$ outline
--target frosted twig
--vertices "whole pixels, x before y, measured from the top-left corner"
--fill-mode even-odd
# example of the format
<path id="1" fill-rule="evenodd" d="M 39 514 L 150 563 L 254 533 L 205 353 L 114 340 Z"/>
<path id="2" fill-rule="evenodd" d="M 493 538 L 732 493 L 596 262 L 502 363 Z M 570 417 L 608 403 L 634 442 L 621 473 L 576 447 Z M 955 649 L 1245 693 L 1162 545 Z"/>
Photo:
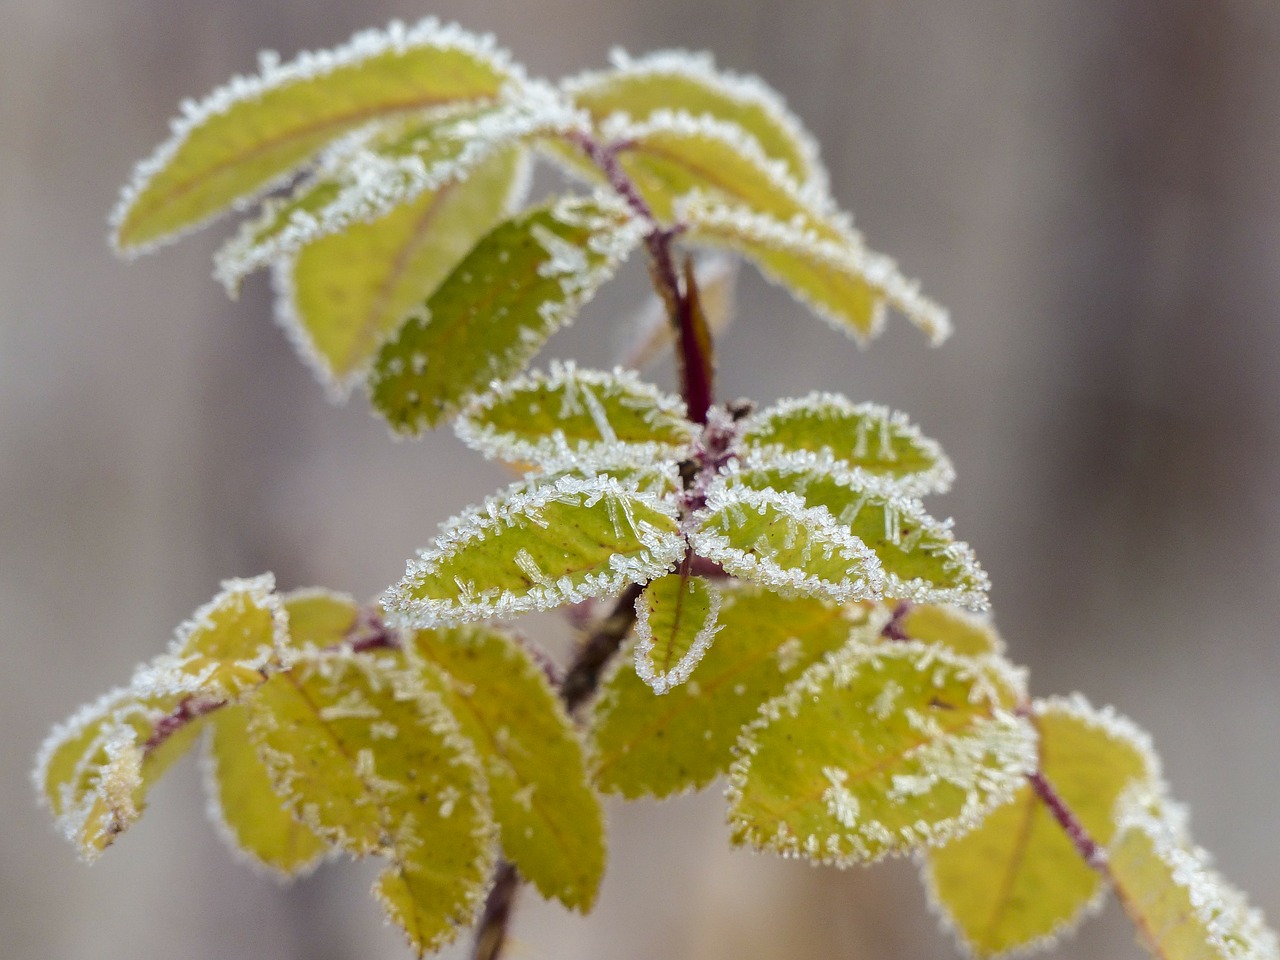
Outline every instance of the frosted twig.
<path id="1" fill-rule="evenodd" d="M 1108 863 L 1105 850 L 1092 838 L 1084 826 L 1045 777 L 1041 770 L 1037 770 L 1027 777 L 1038 798 L 1042 801 L 1072 842 L 1087 865 L 1109 877 Z"/>

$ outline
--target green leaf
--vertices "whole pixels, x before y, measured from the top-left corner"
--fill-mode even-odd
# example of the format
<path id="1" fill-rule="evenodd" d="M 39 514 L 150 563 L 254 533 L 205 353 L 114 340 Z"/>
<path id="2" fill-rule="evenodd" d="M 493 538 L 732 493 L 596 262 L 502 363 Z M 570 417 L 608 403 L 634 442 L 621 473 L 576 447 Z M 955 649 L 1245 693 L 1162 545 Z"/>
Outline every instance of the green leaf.
<path id="1" fill-rule="evenodd" d="M 876 404 L 853 404 L 838 394 L 815 392 L 805 397 L 785 400 L 749 419 L 741 439 L 759 461 L 817 468 L 829 473 L 861 474 L 889 481 L 905 495 L 916 496 L 947 491 L 954 477 L 954 468 L 936 442 L 923 436 L 905 415 Z"/>
<path id="2" fill-rule="evenodd" d="M 870 550 L 833 519 L 827 511 L 811 509 L 795 494 L 739 486 L 731 489 L 719 482 L 708 494 L 706 507 L 694 516 L 698 524 L 689 541 L 698 555 L 721 564 L 730 574 L 759 583 L 783 594 L 813 596 L 843 602 L 880 597 L 883 581 L 879 562 Z"/>
<path id="3" fill-rule="evenodd" d="M 963 609 L 947 605 L 925 604 L 912 604 L 899 622 L 900 629 L 907 637 L 928 643 L 942 645 L 963 656 L 978 657 L 989 655 L 1002 656 L 1005 650 L 1005 644 L 986 616 L 973 614 Z"/>
<path id="4" fill-rule="evenodd" d="M 925 865 L 925 882 L 931 898 L 971 953 L 982 958 L 1045 945 L 1067 932 L 1100 903 L 1105 888 L 1100 873 L 1084 861 L 1071 840 L 1028 783 L 1019 789 L 1011 802 L 995 810 L 973 831 L 928 855 Z M 1109 709 L 1098 711 L 1078 697 L 1035 702 L 1032 719 L 1040 735 L 1040 764 L 1042 773 L 1095 842 L 1104 846 L 1112 841 L 1117 802 L 1123 793 L 1137 785 L 1154 786 L 1160 777 L 1147 735 Z"/>
<path id="5" fill-rule="evenodd" d="M 247 711 L 242 705 L 232 705 L 220 710 L 212 718 L 205 775 L 210 814 L 228 845 L 254 863 L 287 878 L 308 872 L 325 856 L 329 848 L 304 824 L 289 813 L 273 786 L 266 768 L 249 737 Z"/>
<path id="6" fill-rule="evenodd" d="M 939 522 L 927 514 L 919 501 L 899 495 L 892 487 L 884 488 L 853 475 L 832 474 L 786 464 L 771 466 L 766 454 L 758 458 L 748 455 L 741 469 L 726 475 L 723 480 L 730 488 L 726 496 L 739 496 L 743 490 L 769 491 L 775 496 L 796 496 L 810 511 L 827 515 L 843 537 L 861 545 L 877 558 L 883 572 L 883 597 L 927 603 L 950 603 L 978 609 L 986 608 L 989 580 L 967 544 L 954 540 L 948 522 Z"/>
<path id="7" fill-rule="evenodd" d="M 918 283 L 904 276 L 892 259 L 867 249 L 862 236 L 845 227 L 799 220 L 793 215 L 735 202 L 725 202 L 704 192 L 684 196 L 674 206 L 673 217 L 688 228 L 686 242 L 733 250 L 752 262 L 768 280 L 780 286 L 837 329 L 864 345 L 882 331 L 888 306 L 897 310 L 937 345 L 949 338 L 952 328 L 947 311 L 920 293 Z"/>
<path id="8" fill-rule="evenodd" d="M 343 134 L 369 123 L 450 103 L 494 99 L 505 84 L 522 78 L 489 40 L 427 18 L 409 29 L 397 22 L 384 31 L 365 31 L 334 50 L 304 54 L 281 66 L 274 54 L 264 55 L 259 76 L 237 77 L 201 102 L 184 104 L 183 115 L 173 123 L 173 136 L 137 168 L 112 217 L 115 244 L 122 252 L 142 252 L 204 223 L 234 204 L 269 189 Z"/>
<path id="9" fill-rule="evenodd" d="M 271 782 L 292 813 L 320 837 L 356 855 L 380 854 L 391 861 L 374 888 L 388 913 L 420 953 L 439 949 L 475 918 L 496 853 L 495 830 L 478 757 L 437 695 L 423 689 L 415 672 L 406 669 L 400 656 L 340 651 L 303 657 L 291 671 L 272 677 L 248 702 L 250 735 L 267 766 Z"/>
<path id="10" fill-rule="evenodd" d="M 545 897 L 558 899 L 567 906 L 587 913 L 594 903 L 605 864 L 604 821 L 600 803 L 588 781 L 582 746 L 576 731 L 542 669 L 511 635 L 489 627 L 467 627 L 414 633 L 408 655 L 422 664 L 424 682 L 438 693 L 477 750 L 488 779 L 494 815 L 500 827 L 504 853 Z"/>
<path id="11" fill-rule="evenodd" d="M 1029 722 L 999 707 L 1000 691 L 990 677 L 1001 668 L 996 664 L 980 665 L 939 648 L 912 641 L 867 645 L 855 641 L 813 666 L 778 697 L 762 706 L 759 719 L 744 729 L 729 779 L 730 818 L 735 842 L 835 865 L 864 862 L 946 842 L 976 826 L 989 811 L 1009 800 L 1035 767 L 1035 731 Z"/>
<path id="12" fill-rule="evenodd" d="M 719 623 L 720 595 L 718 589 L 703 577 L 689 576 L 682 572 L 661 577 L 648 584 L 636 603 L 635 631 L 637 639 L 634 654 L 636 674 L 658 694 L 664 694 L 688 680 L 693 670 L 703 658 L 723 625 Z"/>
<path id="13" fill-rule="evenodd" d="M 643 582 L 667 572 L 683 557 L 686 542 L 679 532 L 673 505 L 602 476 L 587 479 L 566 476 L 535 486 L 519 484 L 451 522 L 436 540 L 435 547 L 409 563 L 405 578 L 383 597 L 383 604 L 402 625 L 420 627 L 487 619 L 506 619 L 529 610 L 548 609 L 592 597 L 615 594 L 627 583 Z"/>
<path id="14" fill-rule="evenodd" d="M 660 460 L 680 460 L 687 457 L 696 433 L 680 400 L 662 393 L 630 372 L 616 369 L 611 373 L 577 368 L 572 362 L 552 362 L 549 373 L 535 372 L 493 385 L 464 409 L 455 422 L 455 430 L 464 442 L 492 459 L 550 469 L 565 463 L 606 467 L 645 466 Z"/>
<path id="15" fill-rule="evenodd" d="M 1280 945 L 1259 911 L 1250 907 L 1243 895 L 1211 868 L 1208 854 L 1187 840 L 1182 814 L 1166 802 L 1141 803 L 1134 801 L 1120 813 L 1116 836 L 1109 850 L 1109 871 L 1124 908 L 1137 927 L 1147 948 L 1161 960 L 1272 960 L 1280 955 Z"/>
<path id="16" fill-rule="evenodd" d="M 705 115 L 696 116 L 685 110 L 660 109 L 640 121 L 616 113 L 603 124 L 603 139 L 618 146 L 616 154 L 620 166 L 660 221 L 671 224 L 680 216 L 677 201 L 697 192 L 788 222 L 794 218 L 830 240 L 840 242 L 848 233 L 829 198 L 820 187 L 799 185 L 783 163 L 767 156 L 757 140 L 739 124 Z"/>
<path id="17" fill-rule="evenodd" d="M 595 779 L 601 789 L 627 797 L 664 796 L 684 790 L 701 788 L 729 768 L 730 751 L 743 726 L 755 718 L 760 704 L 778 694 L 816 660 L 844 645 L 853 631 L 877 633 L 883 620 L 870 623 L 867 609 L 855 606 L 846 607 L 809 598 L 787 598 L 751 584 L 724 588 L 719 617 L 722 630 L 699 665 L 697 677 L 659 697 L 638 677 L 628 657 L 620 656 L 605 679 L 591 716 Z"/>
<path id="18" fill-rule="evenodd" d="M 465 180 L 454 181 L 421 195 L 372 223 L 359 222 L 305 245 L 295 256 L 276 264 L 276 314 L 308 363 L 336 397 L 345 397 L 365 373 L 378 348 L 433 291 L 466 254 L 509 211 L 523 185 L 527 159 L 521 150 L 505 149 L 482 162 Z"/>
<path id="19" fill-rule="evenodd" d="M 562 88 L 599 123 L 620 112 L 639 122 L 660 111 L 680 109 L 695 115 L 704 115 L 736 124 L 755 139 L 766 156 L 781 162 L 798 183 L 814 183 L 825 189 L 826 175 L 819 162 L 817 145 L 779 95 L 755 76 L 744 76 L 717 70 L 711 56 L 683 51 L 659 51 L 634 59 L 618 49 L 611 54 L 612 69 L 586 73 L 563 82 Z"/>
<path id="20" fill-rule="evenodd" d="M 167 652 L 136 671 L 128 687 L 112 691 L 53 730 L 40 751 L 34 775 L 35 787 L 70 841 L 86 859 L 93 859 L 141 816 L 149 789 L 168 767 L 191 746 L 206 714 L 251 692 L 272 671 L 281 669 L 285 655 L 285 617 L 270 574 L 255 579 L 225 581 L 222 592 L 181 625 Z"/>
<path id="21" fill-rule="evenodd" d="M 551 205 L 530 210 L 497 226 L 472 249 L 427 301 L 423 315 L 410 318 L 380 352 L 368 381 L 373 404 L 397 432 L 415 434 L 454 414 L 465 401 L 482 391 L 491 380 L 517 374 L 553 332 L 570 321 L 579 307 L 606 281 L 640 240 L 645 228 L 620 201 L 602 193 L 593 198 L 564 198 Z"/>

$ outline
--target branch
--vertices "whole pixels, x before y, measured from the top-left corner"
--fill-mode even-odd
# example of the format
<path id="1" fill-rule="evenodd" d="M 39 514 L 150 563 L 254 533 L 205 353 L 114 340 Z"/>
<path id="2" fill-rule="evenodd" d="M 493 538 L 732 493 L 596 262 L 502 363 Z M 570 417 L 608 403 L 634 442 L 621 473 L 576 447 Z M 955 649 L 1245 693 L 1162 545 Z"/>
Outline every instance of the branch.
<path id="1" fill-rule="evenodd" d="M 659 223 L 652 210 L 618 161 L 618 153 L 629 145 L 626 141 L 605 145 L 585 133 L 575 133 L 568 136 L 603 173 L 610 185 L 650 227 L 645 240 L 651 263 L 651 275 L 654 286 L 666 307 L 669 319 L 677 335 L 679 346 L 678 354 L 683 396 L 691 421 L 704 425 L 713 400 L 713 366 L 710 336 L 699 303 L 691 266 L 686 262 L 683 286 L 672 247 L 673 240 L 683 230 L 681 226 L 665 227 Z"/>
<path id="2" fill-rule="evenodd" d="M 494 870 L 493 885 L 489 893 L 477 928 L 472 951 L 472 960 L 498 960 L 505 945 L 510 917 L 521 884 L 519 875 L 514 865 L 505 859 L 500 859 Z"/>

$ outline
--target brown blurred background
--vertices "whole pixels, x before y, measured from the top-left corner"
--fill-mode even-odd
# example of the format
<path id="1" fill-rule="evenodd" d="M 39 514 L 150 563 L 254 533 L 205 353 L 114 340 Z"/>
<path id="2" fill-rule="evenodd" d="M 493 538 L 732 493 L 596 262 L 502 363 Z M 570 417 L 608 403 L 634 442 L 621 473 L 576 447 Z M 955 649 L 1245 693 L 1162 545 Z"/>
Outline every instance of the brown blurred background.
<path id="1" fill-rule="evenodd" d="M 187 764 L 159 789 L 141 825 L 89 870 L 36 809 L 26 770 L 48 726 L 129 674 L 224 577 L 274 570 L 284 587 L 319 583 L 371 597 L 392 581 L 439 521 L 502 479 L 444 431 L 419 443 L 392 444 L 361 401 L 330 407 L 273 324 L 262 277 L 233 305 L 208 276 L 219 228 L 129 267 L 106 250 L 104 217 L 133 164 L 163 138 L 177 103 L 255 66 L 254 52 L 332 46 L 357 28 L 432 13 L 492 32 L 535 72 L 553 77 L 603 63 L 609 46 L 711 48 L 723 66 L 764 75 L 821 139 L 836 194 L 869 237 L 954 312 L 958 334 L 939 352 L 901 321 L 865 354 L 745 272 L 739 321 L 722 344 L 722 394 L 769 400 L 822 387 L 904 408 L 954 456 L 960 481 L 933 509 L 952 514 L 992 574 L 998 622 L 1038 693 L 1084 689 L 1096 703 L 1114 703 L 1155 735 L 1177 795 L 1192 804 L 1195 835 L 1274 921 L 1280 921 L 1280 381 L 1280 7 L 1267 0 L 792 0 L 445 2 L 299 0 L 0 0 L 0 616 L 5 635 L 0 687 L 0 954 L 9 960 L 406 958 L 366 894 L 370 869 L 335 865 L 288 889 L 236 865 L 204 822 L 197 769 Z M 728 851 L 715 789 L 695 798 L 612 808 L 612 861 L 597 913 L 584 920 L 527 896 L 515 924 L 514 960 L 956 957 L 925 907 L 910 863 L 839 873 Z M 546 354 L 608 364 L 643 282 L 637 270 L 602 294 Z M 1055 954 L 1063 958 L 1143 956 L 1114 906 Z"/>

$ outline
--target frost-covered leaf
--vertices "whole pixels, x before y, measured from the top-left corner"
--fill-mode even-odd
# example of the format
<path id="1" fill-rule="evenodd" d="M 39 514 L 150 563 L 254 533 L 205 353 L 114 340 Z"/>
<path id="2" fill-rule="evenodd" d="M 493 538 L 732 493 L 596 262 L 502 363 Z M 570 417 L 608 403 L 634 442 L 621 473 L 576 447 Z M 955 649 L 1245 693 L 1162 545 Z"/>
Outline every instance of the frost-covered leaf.
<path id="1" fill-rule="evenodd" d="M 438 693 L 477 750 L 488 779 L 494 816 L 499 825 L 504 854 L 542 894 L 586 913 L 593 904 L 605 865 L 604 823 L 600 801 L 589 784 L 581 741 L 544 671 L 511 635 L 489 627 L 465 627 L 436 631 L 417 631 L 409 645 L 409 656 L 422 664 L 424 682 Z"/>
<path id="2" fill-rule="evenodd" d="M 267 770 L 248 734 L 248 717 L 244 705 L 232 705 L 218 711 L 211 719 L 205 775 L 210 815 L 228 845 L 254 862 L 288 878 L 310 871 L 330 849 L 312 830 L 285 809 L 285 803 L 275 791 Z"/>
<path id="3" fill-rule="evenodd" d="M 923 436 L 904 414 L 870 403 L 854 405 L 840 395 L 816 392 L 802 398 L 787 399 L 749 419 L 741 437 L 743 444 L 756 450 L 757 459 L 813 467 L 821 466 L 826 472 L 858 473 L 888 481 L 909 497 L 947 491 L 954 477 L 954 468 L 936 442 Z"/>
<path id="4" fill-rule="evenodd" d="M 827 513 L 840 535 L 873 553 L 883 570 L 883 597 L 927 603 L 951 603 L 978 609 L 986 608 L 989 581 L 967 544 L 954 540 L 948 522 L 940 522 L 927 514 L 919 501 L 901 495 L 891 486 L 886 488 L 856 476 L 792 466 L 760 467 L 748 456 L 742 469 L 727 474 L 725 497 L 740 497 L 744 490 L 773 492 L 774 496 L 796 496 L 808 509 Z M 768 464 L 767 454 L 758 458 Z"/>
<path id="5" fill-rule="evenodd" d="M 1008 801 L 1036 766 L 1036 735 L 1028 721 L 999 707 L 1000 691 L 991 678 L 998 664 L 979 665 L 937 647 L 911 641 L 864 645 L 855 641 L 814 666 L 761 709 L 760 718 L 744 729 L 730 774 L 730 818 L 735 842 L 835 865 L 864 862 L 946 842 L 976 826 L 990 810 Z"/>
<path id="6" fill-rule="evenodd" d="M 683 790 L 702 787 L 729 768 L 732 747 L 744 725 L 755 718 L 760 704 L 777 695 L 818 658 L 843 646 L 853 631 L 875 635 L 884 619 L 871 622 L 867 608 L 847 607 L 808 598 L 787 598 L 751 584 L 723 588 L 719 620 L 722 629 L 704 657 L 695 677 L 660 698 L 639 678 L 629 657 L 618 656 L 593 708 L 591 724 L 596 782 L 602 789 L 631 798 L 647 795 L 661 797 Z"/>
<path id="7" fill-rule="evenodd" d="M 380 854 L 390 862 L 374 889 L 392 920 L 401 927 L 420 954 L 440 948 L 475 918 L 496 853 L 496 835 L 479 760 L 438 695 L 423 688 L 416 673 L 405 668 L 402 657 L 339 650 L 302 657 L 290 672 L 274 675 L 248 703 L 250 735 L 265 761 L 272 784 L 290 810 L 323 839 L 356 855 Z"/>
<path id="8" fill-rule="evenodd" d="M 270 574 L 250 580 L 227 580 L 221 593 L 180 626 L 167 652 L 136 670 L 128 687 L 112 691 L 53 730 L 41 750 L 33 777 L 42 801 L 49 806 L 62 829 L 86 859 L 93 859 L 142 814 L 148 791 L 166 769 L 191 746 L 206 714 L 242 697 L 261 684 L 267 674 L 282 667 L 285 656 L 285 617 Z"/>
<path id="9" fill-rule="evenodd" d="M 603 124 L 604 139 L 618 145 L 617 161 L 660 221 L 671 222 L 678 217 L 677 200 L 697 192 L 788 222 L 795 218 L 827 239 L 838 242 L 850 233 L 823 189 L 799 184 L 783 162 L 769 157 L 754 136 L 737 123 L 679 109 L 657 109 L 640 121 L 616 113 Z"/>
<path id="10" fill-rule="evenodd" d="M 683 557 L 685 546 L 671 504 L 602 476 L 586 479 L 566 476 L 537 486 L 519 484 L 449 523 L 431 548 L 409 563 L 405 578 L 382 598 L 385 607 L 402 625 L 422 627 L 494 618 L 502 620 L 529 610 L 547 609 L 617 592 L 627 583 L 643 582 L 667 572 Z"/>
<path id="11" fill-rule="evenodd" d="M 1183 813 L 1166 802 L 1136 802 L 1136 794 L 1120 813 L 1115 838 L 1109 849 L 1109 871 L 1119 897 L 1149 950 L 1163 960 L 1273 960 L 1280 955 L 1280 945 L 1259 911 L 1250 907 L 1242 893 L 1223 879 L 1211 866 L 1208 854 L 1187 840 Z"/>
<path id="12" fill-rule="evenodd" d="M 877 557 L 824 509 L 812 509 L 793 493 L 739 486 L 731 489 L 720 483 L 709 492 L 706 507 L 695 516 L 698 525 L 689 539 L 697 554 L 722 565 L 727 572 L 786 594 L 814 596 L 842 602 L 879 597 L 883 588 L 883 577 Z"/>
<path id="13" fill-rule="evenodd" d="M 274 54 L 263 54 L 259 75 L 235 78 L 200 102 L 184 102 L 182 116 L 172 123 L 173 136 L 137 168 L 112 217 L 115 245 L 124 252 L 140 252 L 204 223 L 229 207 L 271 188 L 338 137 L 372 122 L 459 101 L 494 99 L 506 84 L 522 77 L 490 40 L 428 18 L 409 28 L 397 22 L 385 29 L 357 33 L 348 43 L 332 50 L 303 54 L 283 65 Z"/>
<path id="14" fill-rule="evenodd" d="M 947 311 L 920 293 L 918 283 L 905 277 L 891 258 L 868 250 L 862 237 L 850 229 L 823 227 L 820 222 L 804 222 L 786 214 L 721 200 L 703 191 L 683 197 L 675 206 L 674 217 L 688 228 L 687 242 L 729 248 L 753 262 L 767 279 L 781 286 L 840 331 L 864 344 L 882 331 L 887 307 L 892 307 L 925 333 L 934 345 L 944 342 L 952 331 Z"/>
<path id="15" fill-rule="evenodd" d="M 641 122 L 657 111 L 678 109 L 737 124 L 755 139 L 766 156 L 781 162 L 798 183 L 813 183 L 818 189 L 826 188 L 826 174 L 820 163 L 816 142 L 787 107 L 780 95 L 756 77 L 717 70 L 711 55 L 680 50 L 657 51 L 635 59 L 619 49 L 610 54 L 612 69 L 585 73 L 564 82 L 561 87 L 599 123 L 617 112 Z"/>
<path id="16" fill-rule="evenodd" d="M 517 148 L 499 152 L 480 163 L 465 180 L 451 182 L 423 194 L 374 222 L 356 222 L 342 231 L 319 238 L 275 266 L 276 315 L 307 362 L 336 397 L 344 397 L 360 379 L 381 343 L 397 329 L 406 316 L 426 299 L 472 247 L 507 214 L 523 185 L 526 159 Z"/>
<path id="17" fill-rule="evenodd" d="M 350 596 L 321 588 L 307 588 L 293 591 L 284 596 L 284 604 L 288 617 L 291 649 L 314 651 L 334 647 L 347 639 L 358 621 L 359 608 Z"/>
<path id="18" fill-rule="evenodd" d="M 572 363 L 553 362 L 548 373 L 535 372 L 496 384 L 469 404 L 455 421 L 455 430 L 465 443 L 489 457 L 510 463 L 540 466 L 568 461 L 603 466 L 648 465 L 660 460 L 679 460 L 686 457 L 695 433 L 681 401 L 664 394 L 626 370 L 607 372 L 579 369 Z"/>
<path id="19" fill-rule="evenodd" d="M 644 226 L 619 199 L 602 193 L 592 198 L 571 197 L 524 213 L 497 226 L 472 249 L 429 298 L 421 315 L 412 316 L 381 349 L 368 381 L 374 405 L 396 431 L 413 435 L 455 413 L 462 403 L 483 390 L 491 380 L 517 374 L 551 334 L 571 320 L 579 307 L 608 279 L 643 236 Z"/>
<path id="20" fill-rule="evenodd" d="M 1020 788 L 1011 802 L 993 811 L 976 829 L 940 849 L 929 851 L 924 876 L 932 900 L 970 952 L 983 958 L 1046 944 L 1074 927 L 1090 910 L 1099 906 L 1105 889 L 1100 873 L 1084 861 L 1071 840 L 1028 783 Z M 1094 841 L 1105 846 L 1113 838 L 1117 800 L 1136 785 L 1155 786 L 1159 773 L 1147 736 L 1110 709 L 1096 710 L 1078 697 L 1035 702 L 1032 720 L 1039 732 L 1040 770 Z"/>
<path id="21" fill-rule="evenodd" d="M 705 578 L 676 573 L 653 580 L 636 602 L 635 645 L 634 658 L 636 674 L 658 694 L 664 694 L 688 680 L 693 670 L 705 655 L 716 635 L 723 627 L 718 618 L 721 603 L 719 590 Z"/>
<path id="22" fill-rule="evenodd" d="M 912 604 L 899 621 L 899 628 L 906 637 L 928 643 L 942 645 L 963 656 L 978 657 L 1003 654 L 1006 646 L 987 616 L 974 614 L 955 606 L 932 604 Z"/>

